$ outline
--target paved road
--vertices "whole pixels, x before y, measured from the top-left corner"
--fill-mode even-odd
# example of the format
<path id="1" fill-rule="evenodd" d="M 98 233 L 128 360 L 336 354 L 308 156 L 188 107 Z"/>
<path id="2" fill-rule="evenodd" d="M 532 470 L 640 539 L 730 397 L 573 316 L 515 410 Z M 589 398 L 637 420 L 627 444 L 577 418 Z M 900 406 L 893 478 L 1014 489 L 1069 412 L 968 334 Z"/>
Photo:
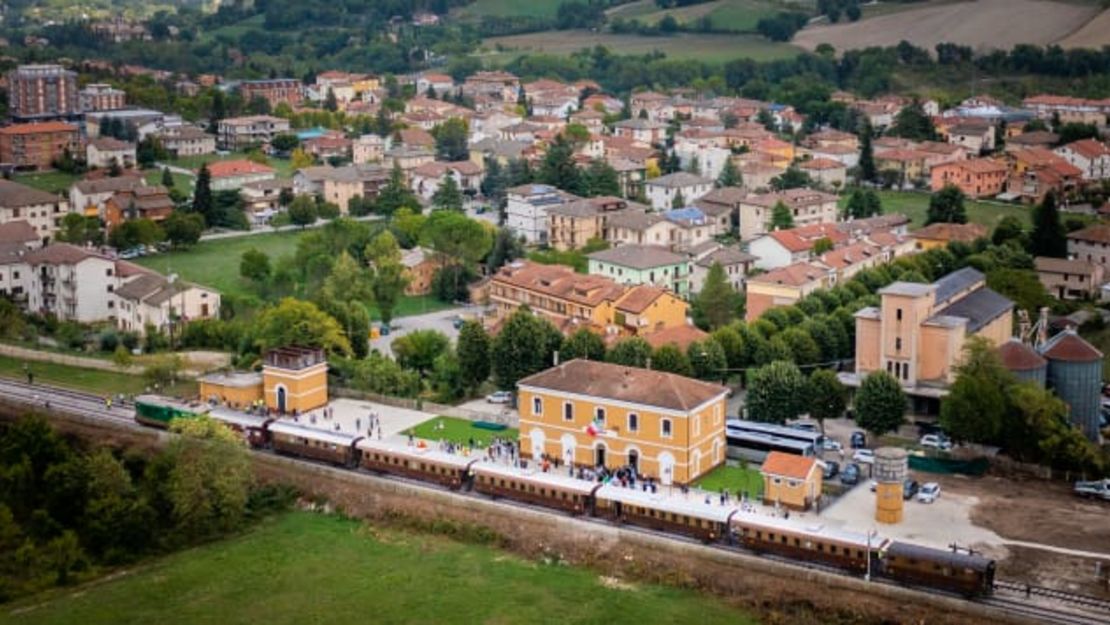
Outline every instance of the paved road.
<path id="1" fill-rule="evenodd" d="M 370 346 L 384 354 L 392 356 L 391 344 L 395 339 L 412 331 L 427 329 L 436 330 L 446 335 L 453 341 L 458 337 L 458 331 L 453 324 L 454 318 L 460 314 L 476 314 L 481 311 L 481 307 L 475 306 L 463 306 L 421 315 L 415 315 L 394 319 L 389 334 L 378 338 L 371 341 Z"/>

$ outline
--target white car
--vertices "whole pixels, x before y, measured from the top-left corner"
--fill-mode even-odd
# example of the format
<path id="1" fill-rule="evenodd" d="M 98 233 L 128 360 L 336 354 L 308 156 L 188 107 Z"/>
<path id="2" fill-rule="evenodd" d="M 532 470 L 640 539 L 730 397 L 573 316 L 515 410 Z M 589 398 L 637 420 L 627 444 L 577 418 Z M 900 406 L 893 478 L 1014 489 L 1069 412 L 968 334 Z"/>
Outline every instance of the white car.
<path id="1" fill-rule="evenodd" d="M 858 463 L 873 464 L 875 459 L 874 456 L 874 451 L 870 449 L 857 449 L 853 455 L 853 461 Z"/>
<path id="2" fill-rule="evenodd" d="M 939 484 L 934 482 L 929 482 L 922 486 L 917 495 L 917 501 L 923 503 L 932 503 L 940 497 L 941 492 L 941 488 Z"/>
<path id="3" fill-rule="evenodd" d="M 840 442 L 830 438 L 825 438 L 822 444 L 823 450 L 828 451 L 832 451 L 836 452 L 842 450 L 842 446 Z"/>
<path id="4" fill-rule="evenodd" d="M 508 391 L 497 391 L 485 397 L 488 403 L 497 404 L 509 404 L 512 400 L 512 393 Z"/>
<path id="5" fill-rule="evenodd" d="M 919 444 L 923 447 L 937 449 L 943 451 L 948 451 L 952 449 L 952 443 L 946 438 L 940 435 L 934 434 L 927 434 L 920 439 Z"/>

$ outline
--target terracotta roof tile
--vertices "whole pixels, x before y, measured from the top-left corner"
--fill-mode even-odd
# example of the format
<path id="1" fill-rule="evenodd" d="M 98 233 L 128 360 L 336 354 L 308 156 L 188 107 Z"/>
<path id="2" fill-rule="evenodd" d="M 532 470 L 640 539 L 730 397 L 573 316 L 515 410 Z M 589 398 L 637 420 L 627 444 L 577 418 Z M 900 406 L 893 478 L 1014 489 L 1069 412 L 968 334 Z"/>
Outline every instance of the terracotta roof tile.
<path id="1" fill-rule="evenodd" d="M 761 473 L 771 475 L 803 480 L 809 476 L 816 463 L 816 459 L 812 457 L 805 457 L 794 454 L 773 451 L 768 454 L 761 467 Z"/>
<path id="2" fill-rule="evenodd" d="M 573 360 L 523 379 L 517 385 L 521 387 L 529 387 L 656 407 L 678 411 L 688 412 L 710 401 L 724 396 L 728 392 L 725 387 L 669 373 L 585 360 Z"/>

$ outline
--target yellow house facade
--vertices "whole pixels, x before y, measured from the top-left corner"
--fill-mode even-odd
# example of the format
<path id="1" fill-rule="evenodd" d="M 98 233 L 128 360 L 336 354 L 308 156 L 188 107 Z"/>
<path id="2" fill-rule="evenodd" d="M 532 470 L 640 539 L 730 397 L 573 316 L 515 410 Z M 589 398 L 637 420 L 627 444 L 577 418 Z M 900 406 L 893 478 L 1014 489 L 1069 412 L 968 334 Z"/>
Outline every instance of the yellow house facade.
<path id="1" fill-rule="evenodd" d="M 538 461 L 545 458 L 580 467 L 633 468 L 641 474 L 658 480 L 663 485 L 690 483 L 724 462 L 726 457 L 725 418 L 727 388 L 673 374 L 586 360 L 572 360 L 526 378 L 518 382 L 521 456 Z"/>
<path id="2" fill-rule="evenodd" d="M 263 399 L 264 391 L 263 375 L 253 372 L 222 372 L 204 375 L 198 380 L 200 397 L 204 401 L 214 401 L 235 409 L 243 409 L 251 407 Z"/>
<path id="3" fill-rule="evenodd" d="M 816 505 L 822 495 L 823 475 L 822 469 L 818 466 L 816 458 L 781 452 L 772 451 L 768 455 L 760 469 L 763 480 L 763 503 L 769 505 L 778 505 L 797 510 L 807 510 Z"/>
<path id="4" fill-rule="evenodd" d="M 328 366 L 322 349 L 314 348 L 287 347 L 270 350 L 265 356 L 263 371 L 264 399 L 267 406 L 280 414 L 287 413 L 303 413 L 326 405 L 328 401 L 327 378 Z"/>

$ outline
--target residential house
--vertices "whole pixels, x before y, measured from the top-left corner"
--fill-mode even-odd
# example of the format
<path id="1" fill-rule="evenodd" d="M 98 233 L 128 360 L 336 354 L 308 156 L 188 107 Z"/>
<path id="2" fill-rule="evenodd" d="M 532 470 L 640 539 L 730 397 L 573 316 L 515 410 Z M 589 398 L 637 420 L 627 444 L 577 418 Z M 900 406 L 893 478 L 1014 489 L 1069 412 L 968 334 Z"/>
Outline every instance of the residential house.
<path id="1" fill-rule="evenodd" d="M 621 100 L 612 96 L 600 93 L 595 93 L 583 99 L 582 110 L 593 110 L 609 114 L 620 112 L 624 106 Z"/>
<path id="2" fill-rule="evenodd" d="M 562 251 L 578 248 L 593 240 L 608 240 L 608 220 L 613 214 L 630 208 L 644 210 L 645 206 L 619 198 L 610 196 L 595 197 L 575 200 L 549 207 L 547 211 L 549 221 L 547 242 L 553 248 Z"/>
<path id="3" fill-rule="evenodd" d="M 589 274 L 604 276 L 620 284 L 633 285 L 647 284 L 667 289 L 683 297 L 689 297 L 689 279 L 694 268 L 685 255 L 675 253 L 662 246 L 623 245 L 592 253 L 587 256 Z"/>
<path id="4" fill-rule="evenodd" d="M 74 212 L 78 212 L 88 217 L 104 218 L 105 205 L 108 199 L 118 192 L 127 192 L 146 185 L 145 179 L 131 172 L 117 177 L 108 177 L 93 179 L 79 180 L 72 185 L 69 190 L 69 204 Z"/>
<path id="5" fill-rule="evenodd" d="M 644 147 L 650 147 L 662 143 L 666 136 L 667 124 L 646 119 L 634 118 L 614 123 L 613 128 L 613 134 L 618 137 L 629 138 Z"/>
<path id="6" fill-rule="evenodd" d="M 709 218 L 715 220 L 719 234 L 732 232 L 739 218 L 739 205 L 748 194 L 742 187 L 719 187 L 712 190 L 700 198 L 693 202 L 693 206 L 697 207 Z"/>
<path id="7" fill-rule="evenodd" d="M 1104 143 L 1095 139 L 1084 139 L 1056 148 L 1055 153 L 1080 170 L 1084 181 L 1096 181 L 1110 179 L 1110 148 Z"/>
<path id="8" fill-rule="evenodd" d="M 815 189 L 797 188 L 778 192 L 750 194 L 739 202 L 739 229 L 741 241 L 749 241 L 762 234 L 771 231 L 774 207 L 781 202 L 790 210 L 795 227 L 814 224 L 835 223 L 838 215 L 838 197 Z"/>
<path id="9" fill-rule="evenodd" d="M 418 94 L 425 95 L 430 91 L 434 93 L 437 97 L 442 97 L 447 94 L 451 93 L 454 89 L 454 81 L 451 76 L 445 74 L 429 72 L 425 72 L 418 77 L 416 81 L 416 90 Z"/>
<path id="10" fill-rule="evenodd" d="M 264 224 L 282 208 L 281 201 L 282 192 L 287 190 L 292 194 L 293 184 L 289 179 L 274 179 L 245 183 L 240 189 L 240 194 L 244 202 L 244 209 L 253 217 L 255 222 Z"/>
<path id="11" fill-rule="evenodd" d="M 618 468 L 631 466 L 639 474 L 650 477 L 664 486 L 689 484 L 725 462 L 726 448 L 724 429 L 727 388 L 669 373 L 578 359 L 567 362 L 520 380 L 517 385 L 520 405 L 520 454 L 538 461 L 546 457 L 558 458 L 569 466 Z"/>
<path id="12" fill-rule="evenodd" d="M 814 246 L 820 241 L 826 241 L 830 248 L 847 243 L 850 238 L 849 234 L 840 229 L 835 223 L 817 223 L 804 226 L 772 231 L 754 238 L 749 245 L 749 251 L 758 258 L 755 264 L 758 268 L 766 270 L 774 269 L 812 259 Z"/>
<path id="13" fill-rule="evenodd" d="M 1016 173 L 1010 176 L 1007 186 L 1006 199 L 1017 199 L 1028 204 L 1038 204 L 1044 201 L 1045 196 L 1051 192 L 1060 197 L 1065 197 L 1082 185 L 1082 171 L 1051 152 L 1046 152 L 1054 157 L 1047 162 L 1026 168 L 1023 173 Z"/>
<path id="14" fill-rule="evenodd" d="M 336 133 L 308 139 L 302 142 L 302 147 L 306 153 L 310 154 L 319 161 L 325 162 L 334 159 L 345 161 L 351 158 L 352 153 L 353 141 L 347 138 L 340 133 Z"/>
<path id="15" fill-rule="evenodd" d="M 836 144 L 830 144 L 808 148 L 803 148 L 802 153 L 808 154 L 812 160 L 832 160 L 840 163 L 849 169 L 858 166 L 860 153 L 858 149 Z"/>
<path id="16" fill-rule="evenodd" d="M 219 143 L 224 149 L 233 150 L 241 150 L 260 145 L 267 144 L 278 134 L 290 132 L 290 125 L 288 120 L 268 115 L 256 115 L 243 117 L 227 118 L 219 121 L 218 128 Z"/>
<path id="17" fill-rule="evenodd" d="M 77 126 L 57 121 L 16 124 L 0 128 L 0 163 L 23 169 L 49 169 L 53 167 L 53 162 L 64 154 L 67 149 L 76 156 L 79 143 Z"/>
<path id="18" fill-rule="evenodd" d="M 125 221 L 136 219 L 148 219 L 155 222 L 160 222 L 166 219 L 173 212 L 175 205 L 166 188 L 160 186 L 141 186 L 128 190 L 115 193 L 105 202 L 105 208 L 103 218 L 106 230 L 110 231 Z"/>
<path id="19" fill-rule="evenodd" d="M 708 193 L 714 188 L 714 182 L 709 179 L 685 172 L 676 172 L 645 181 L 644 188 L 650 204 L 654 210 L 664 210 L 688 206 Z M 675 204 L 676 197 L 681 200 L 680 204 Z"/>
<path id="20" fill-rule="evenodd" d="M 677 227 L 675 223 L 664 218 L 662 214 L 645 210 L 629 208 L 612 214 L 608 220 L 608 240 L 611 245 L 626 245 L 630 244 L 645 245 L 670 246 L 674 238 L 673 232 Z"/>
<path id="21" fill-rule="evenodd" d="M 1100 287 L 1106 282 L 1104 266 L 1085 260 L 1073 260 L 1045 257 L 1036 257 L 1034 263 L 1038 278 L 1051 295 L 1061 300 L 1098 298 Z"/>
<path id="22" fill-rule="evenodd" d="M 744 293 L 746 286 L 746 277 L 751 270 L 757 257 L 741 250 L 738 245 L 726 246 L 713 242 L 691 250 L 689 253 L 693 261 L 693 270 L 690 280 L 690 292 L 694 294 L 700 293 L 709 271 L 715 263 L 722 267 L 729 285 L 738 293 Z"/>
<path id="23" fill-rule="evenodd" d="M 1110 225 L 1099 223 L 1067 234 L 1067 250 L 1069 258 L 1081 260 L 1101 266 L 1105 272 L 1110 272 Z"/>
<path id="24" fill-rule="evenodd" d="M 426 295 L 431 292 L 432 284 L 436 271 L 442 266 L 440 262 L 437 262 L 432 252 L 425 248 L 418 246 L 402 252 L 401 262 L 404 268 L 403 274 L 408 281 L 405 290 L 405 294 L 411 297 Z"/>
<path id="25" fill-rule="evenodd" d="M 422 165 L 413 169 L 410 173 L 410 185 L 414 193 L 425 200 L 430 201 L 443 182 L 449 177 L 453 178 L 460 190 L 465 195 L 472 197 L 478 194 L 484 174 L 483 166 L 466 159 L 465 161 L 447 162 L 436 161 Z"/>
<path id="26" fill-rule="evenodd" d="M 634 160 L 618 156 L 608 156 L 604 159 L 617 173 L 618 181 L 622 196 L 631 198 L 639 196 L 646 178 L 646 162 L 641 160 Z"/>
<path id="27" fill-rule="evenodd" d="M 873 268 L 888 261 L 889 257 L 882 248 L 868 241 L 859 241 L 835 248 L 820 255 L 815 259 L 815 264 L 829 268 L 834 274 L 830 279 L 830 287 L 849 280 L 862 270 Z"/>
<path id="28" fill-rule="evenodd" d="M 180 127 L 169 128 L 155 135 L 160 141 L 169 154 L 175 158 L 212 154 L 216 151 L 216 137 L 195 126 L 178 126 Z"/>
<path id="29" fill-rule="evenodd" d="M 7 180 L 0 179 L 0 228 L 17 221 L 28 224 L 34 231 L 39 240 L 46 242 L 52 239 L 61 225 L 61 221 L 71 210 L 69 203 L 62 197 Z"/>
<path id="30" fill-rule="evenodd" d="M 380 163 L 384 157 L 384 141 L 380 136 L 373 134 L 367 134 L 361 136 L 352 143 L 352 160 L 354 164 L 359 165 L 373 163 Z"/>
<path id="31" fill-rule="evenodd" d="M 1024 98 L 1022 107 L 1032 110 L 1038 118 L 1048 121 L 1057 116 L 1062 124 L 1070 123 L 1091 124 L 1098 126 L 1105 126 L 1110 107 L 1106 100 L 1095 100 L 1047 94 L 1043 94 Z"/>
<path id="32" fill-rule="evenodd" d="M 390 171 L 378 165 L 351 165 L 341 167 L 319 166 L 300 169 L 293 176 L 293 192 L 298 195 L 305 194 L 317 196 L 338 206 L 342 214 L 348 214 L 350 202 L 355 198 L 375 198 L 382 187 L 386 185 L 390 178 Z"/>
<path id="33" fill-rule="evenodd" d="M 54 315 L 59 321 L 71 321 L 90 323 L 107 320 L 115 316 L 115 301 L 114 290 L 120 284 L 116 271 L 116 261 L 86 249 L 68 244 L 55 243 L 23 255 L 19 262 L 19 272 L 26 278 L 27 308 L 29 313 Z"/>
<path id="34" fill-rule="evenodd" d="M 930 174 L 932 191 L 938 191 L 951 184 L 960 188 L 964 195 L 973 198 L 993 196 L 1003 192 L 1008 179 L 1009 169 L 1005 163 L 990 158 L 980 158 L 940 165 L 932 168 Z"/>
<path id="35" fill-rule="evenodd" d="M 856 312 L 856 344 L 855 373 L 841 375 L 841 381 L 857 387 L 867 375 L 876 371 L 886 371 L 900 381 L 908 395 L 938 399 L 955 379 L 957 363 L 963 358 L 963 346 L 971 336 L 982 336 L 998 347 L 1010 338 L 1013 328 L 1013 302 L 986 287 L 985 275 L 969 267 L 952 273 L 931 284 L 896 282 L 879 290 L 881 306 L 864 308 Z"/>
<path id="36" fill-rule="evenodd" d="M 299 80 L 288 78 L 276 78 L 260 80 L 250 80 L 239 83 L 239 91 L 244 103 L 249 103 L 255 98 L 261 98 L 267 101 L 271 108 L 283 103 L 293 107 L 299 106 L 302 102 L 304 97 L 302 84 Z"/>
<path id="37" fill-rule="evenodd" d="M 695 326 L 687 324 L 688 325 L 676 326 L 640 335 L 654 350 L 666 345 L 673 345 L 685 354 L 691 344 L 705 340 L 710 337 L 710 334 L 699 329 Z"/>
<path id="38" fill-rule="evenodd" d="M 829 286 L 836 274 L 824 266 L 813 263 L 800 262 L 747 278 L 746 291 L 746 319 L 749 323 L 759 318 L 765 311 L 774 307 L 792 305 L 815 290 Z"/>
<path id="39" fill-rule="evenodd" d="M 685 325 L 688 308 L 686 303 L 669 291 L 648 285 L 630 286 L 619 284 L 607 277 L 576 273 L 572 268 L 561 265 L 544 265 L 526 261 L 516 261 L 503 267 L 490 278 L 489 300 L 494 309 L 494 320 L 498 323 L 526 304 L 533 313 L 546 318 L 567 335 L 580 328 L 586 328 L 605 336 L 637 335 L 679 325 Z"/>
<path id="40" fill-rule="evenodd" d="M 79 91 L 78 96 L 81 112 L 123 109 L 126 105 L 126 92 L 103 83 L 92 83 L 87 85 Z"/>
<path id="41" fill-rule="evenodd" d="M 694 247 L 711 240 L 718 235 L 727 233 L 728 231 L 719 229 L 718 220 L 709 217 L 700 208 L 690 206 L 683 208 L 677 208 L 661 213 L 665 220 L 673 224 L 669 245 L 673 248 L 678 249 Z"/>
<path id="42" fill-rule="evenodd" d="M 122 141 L 108 137 L 101 137 L 90 140 L 86 146 L 86 165 L 91 168 L 110 168 L 114 163 L 121 168 L 128 169 L 134 167 L 136 163 L 136 144 Z"/>
<path id="43" fill-rule="evenodd" d="M 825 158 L 817 158 L 804 161 L 798 165 L 799 169 L 809 175 L 810 179 L 822 187 L 837 189 L 844 187 L 847 181 L 847 168 L 841 161 Z"/>
<path id="44" fill-rule="evenodd" d="M 802 145 L 807 148 L 823 148 L 831 146 L 844 147 L 854 151 L 858 152 L 859 148 L 859 138 L 855 134 L 829 128 L 813 133 L 807 136 Z"/>
<path id="45" fill-rule="evenodd" d="M 737 166 L 742 177 L 745 188 L 758 191 L 768 191 L 772 186 L 772 180 L 785 172 L 785 168 L 776 167 L 768 164 L 757 162 L 749 162 Z"/>
<path id="46" fill-rule="evenodd" d="M 1031 132 L 1025 132 L 1013 137 L 1006 139 L 1004 150 L 1007 152 L 1032 148 L 1051 149 L 1059 143 L 1059 135 L 1048 131 L 1033 131 Z"/>
<path id="47" fill-rule="evenodd" d="M 424 147 L 415 147 L 400 145 L 395 145 L 385 151 L 385 164 L 389 167 L 397 166 L 404 172 L 408 173 L 416 168 L 426 164 L 431 163 L 435 160 L 434 152 Z"/>
<path id="48" fill-rule="evenodd" d="M 219 319 L 221 297 L 219 292 L 208 288 L 178 280 L 173 275 L 169 278 L 153 273 L 143 273 L 119 286 L 115 292 L 117 303 L 115 316 L 117 328 L 123 331 L 134 331 L 145 333 L 148 328 L 168 334 L 188 322 L 200 319 Z"/>
<path id="49" fill-rule="evenodd" d="M 822 496 L 823 470 L 816 458 L 777 451 L 770 451 L 760 469 L 763 482 L 763 492 L 762 496 L 764 505 L 782 507 L 802 511 L 808 510 L 818 505 Z"/>
<path id="50" fill-rule="evenodd" d="M 483 164 L 489 159 L 495 160 L 503 167 L 507 167 L 513 161 L 521 159 L 532 146 L 531 142 L 517 141 L 509 141 L 493 138 L 486 138 L 469 144 L 470 158 L 473 162 Z"/>
<path id="51" fill-rule="evenodd" d="M 986 237 L 988 233 L 987 228 L 981 224 L 971 223 L 964 224 L 937 222 L 911 232 L 910 236 L 914 241 L 918 250 L 926 251 L 931 249 L 947 247 L 949 243 L 956 241 L 967 243 L 971 243 L 978 239 Z"/>
<path id="52" fill-rule="evenodd" d="M 212 191 L 237 190 L 247 183 L 273 179 L 275 175 L 275 169 L 246 159 L 237 160 L 216 161 L 206 164 L 211 178 L 211 187 Z"/>
<path id="53" fill-rule="evenodd" d="M 930 169 L 928 164 L 931 154 L 922 150 L 912 149 L 891 149 L 874 152 L 874 161 L 877 169 L 881 172 L 891 171 L 897 173 L 897 183 L 900 188 L 911 186 L 916 182 L 928 178 Z"/>
<path id="54" fill-rule="evenodd" d="M 549 210 L 578 198 L 549 185 L 539 184 L 527 184 L 508 189 L 506 193 L 507 200 L 505 212 L 506 216 L 505 226 L 518 236 L 523 238 L 527 244 L 544 244 L 548 243 L 549 225 Z"/>
<path id="55" fill-rule="evenodd" d="M 995 151 L 995 128 L 992 124 L 976 121 L 966 121 L 950 127 L 947 134 L 949 143 L 959 145 L 967 149 L 970 154 L 976 155 Z"/>
<path id="56" fill-rule="evenodd" d="M 504 103 L 515 103 L 520 90 L 520 81 L 515 75 L 502 71 L 480 71 L 467 77 L 461 88 L 463 95 L 475 99 L 479 96 L 487 96 Z"/>

